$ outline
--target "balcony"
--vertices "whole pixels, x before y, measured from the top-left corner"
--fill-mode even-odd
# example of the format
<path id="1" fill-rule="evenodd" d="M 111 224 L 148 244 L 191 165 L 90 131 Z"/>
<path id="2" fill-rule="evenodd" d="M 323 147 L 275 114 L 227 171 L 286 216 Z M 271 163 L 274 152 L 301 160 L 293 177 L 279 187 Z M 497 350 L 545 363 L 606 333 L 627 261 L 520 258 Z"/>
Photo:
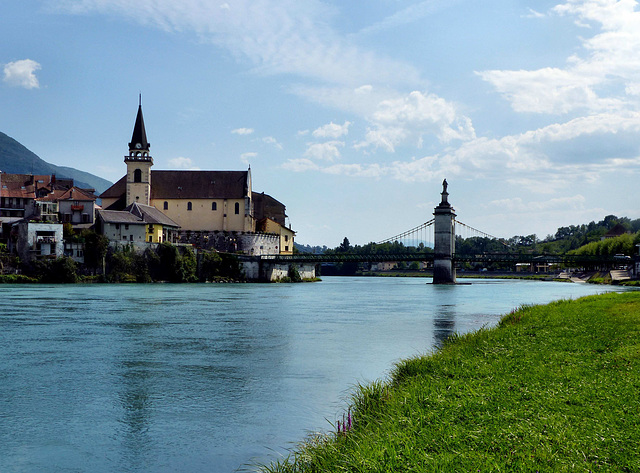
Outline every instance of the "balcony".
<path id="1" fill-rule="evenodd" d="M 74 211 L 80 211 L 80 212 L 84 210 L 84 205 L 71 205 L 71 210 Z"/>

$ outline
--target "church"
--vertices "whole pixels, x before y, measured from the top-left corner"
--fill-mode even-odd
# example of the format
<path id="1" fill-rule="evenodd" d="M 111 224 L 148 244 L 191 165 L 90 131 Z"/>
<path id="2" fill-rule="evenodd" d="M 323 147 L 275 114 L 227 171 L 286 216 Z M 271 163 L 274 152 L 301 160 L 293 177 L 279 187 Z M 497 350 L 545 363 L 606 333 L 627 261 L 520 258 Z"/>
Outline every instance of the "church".
<path id="1" fill-rule="evenodd" d="M 178 229 L 173 240 L 183 243 L 190 243 L 203 248 L 256 254 L 292 254 L 295 232 L 286 227 L 286 206 L 265 193 L 257 193 L 252 190 L 251 169 L 244 171 L 206 171 L 152 170 L 153 162 L 148 141 L 140 101 L 128 153 L 124 158 L 127 174 L 100 195 L 103 209 L 107 211 L 123 211 L 131 209 L 134 205 L 157 208 Z M 144 242 L 162 243 L 163 233 L 157 231 L 157 221 L 155 237 L 147 231 Z"/>

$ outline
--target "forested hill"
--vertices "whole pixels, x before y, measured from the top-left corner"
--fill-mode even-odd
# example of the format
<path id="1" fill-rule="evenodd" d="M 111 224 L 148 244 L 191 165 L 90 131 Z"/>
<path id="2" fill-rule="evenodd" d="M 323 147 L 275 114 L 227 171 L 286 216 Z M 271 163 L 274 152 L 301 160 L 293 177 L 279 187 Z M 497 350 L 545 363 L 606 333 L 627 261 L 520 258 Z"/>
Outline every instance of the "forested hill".
<path id="1" fill-rule="evenodd" d="M 48 163 L 14 139 L 1 132 L 0 133 L 0 170 L 5 173 L 50 175 L 54 174 L 58 177 L 73 178 L 76 186 L 83 188 L 95 188 L 98 195 L 112 185 L 112 183 L 102 178 L 89 173 L 72 168 L 63 166 L 59 166 Z"/>

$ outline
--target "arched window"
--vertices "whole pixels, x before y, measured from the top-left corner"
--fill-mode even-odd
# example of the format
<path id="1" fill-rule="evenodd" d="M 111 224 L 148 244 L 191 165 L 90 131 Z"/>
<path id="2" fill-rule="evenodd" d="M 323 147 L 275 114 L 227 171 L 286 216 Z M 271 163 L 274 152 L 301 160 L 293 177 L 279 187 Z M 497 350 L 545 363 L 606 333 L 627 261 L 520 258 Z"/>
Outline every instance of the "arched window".
<path id="1" fill-rule="evenodd" d="M 212 211 L 216 211 L 217 209 L 217 204 L 216 202 L 212 202 L 212 206 L 211 209 Z"/>
<path id="2" fill-rule="evenodd" d="M 169 206 L 167 201 L 164 201 L 164 210 L 168 210 L 168 208 Z"/>
<path id="3" fill-rule="evenodd" d="M 235 204 L 235 214 L 239 214 L 240 212 L 240 205 L 237 201 Z"/>
<path id="4" fill-rule="evenodd" d="M 192 202 L 188 202 L 187 205 L 187 210 L 190 211 L 192 210 Z"/>
<path id="5" fill-rule="evenodd" d="M 134 182 L 137 183 L 141 182 L 142 178 L 142 171 L 139 169 L 135 169 L 134 172 Z"/>

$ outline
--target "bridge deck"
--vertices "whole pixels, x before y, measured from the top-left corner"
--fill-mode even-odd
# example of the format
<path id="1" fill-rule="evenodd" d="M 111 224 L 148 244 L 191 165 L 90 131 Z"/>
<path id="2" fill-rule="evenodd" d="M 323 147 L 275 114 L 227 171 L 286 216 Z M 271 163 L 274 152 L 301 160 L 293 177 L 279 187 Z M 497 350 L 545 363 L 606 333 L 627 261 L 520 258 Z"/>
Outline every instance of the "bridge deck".
<path id="1" fill-rule="evenodd" d="M 508 253 L 478 254 L 469 255 L 456 253 L 452 258 L 454 262 L 483 263 L 528 263 L 532 264 L 539 263 L 553 263 L 569 265 L 595 265 L 600 264 L 607 265 L 629 263 L 613 256 L 556 255 L 546 254 L 512 254 Z M 302 253 L 293 255 L 262 255 L 260 260 L 276 263 L 317 263 L 356 262 L 356 263 L 389 261 L 396 262 L 402 261 L 407 262 L 415 261 L 432 262 L 434 258 L 434 253 L 364 254 L 311 254 Z"/>

